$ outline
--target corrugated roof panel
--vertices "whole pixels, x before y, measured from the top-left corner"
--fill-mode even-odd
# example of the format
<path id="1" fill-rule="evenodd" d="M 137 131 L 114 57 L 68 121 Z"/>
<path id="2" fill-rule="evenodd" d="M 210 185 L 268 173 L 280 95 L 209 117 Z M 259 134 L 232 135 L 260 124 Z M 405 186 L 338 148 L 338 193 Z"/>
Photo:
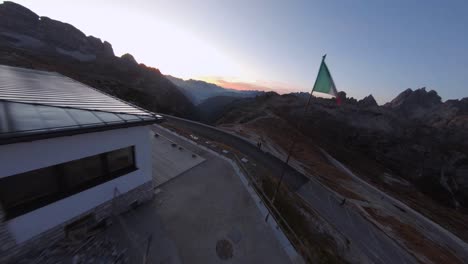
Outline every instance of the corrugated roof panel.
<path id="1" fill-rule="evenodd" d="M 106 123 L 124 122 L 117 114 L 105 112 L 101 112 L 95 111 L 97 112 L 93 112 L 99 119 Z"/>
<path id="2" fill-rule="evenodd" d="M 32 104 L 4 101 L 0 100 L 0 144 L 2 139 L 10 137 L 15 137 L 23 135 L 29 135 L 40 134 L 64 130 L 70 130 L 91 127 L 96 127 L 128 123 L 150 121 L 155 118 L 151 116 L 145 116 L 122 114 L 92 110 L 85 110 Z"/>
<path id="3" fill-rule="evenodd" d="M 42 136 L 49 134 L 56 137 L 58 133 L 50 134 L 52 132 L 68 131 L 73 130 L 94 128 L 105 129 L 106 126 L 137 125 L 144 122 L 146 124 L 156 120 L 155 115 L 151 113 L 100 92 L 90 87 L 56 73 L 39 71 L 0 65 L 0 144 L 11 142 L 18 142 L 18 138 L 31 138 L 37 135 Z"/>
<path id="4" fill-rule="evenodd" d="M 35 130 L 40 129 L 47 128 L 47 124 L 43 122 L 42 118 L 38 115 L 35 105 L 23 104 L 17 104 L 13 103 L 6 105 L 6 112 L 9 117 L 8 117 L 10 125 L 7 132 L 12 133 L 10 132 L 20 131 Z"/>
<path id="5" fill-rule="evenodd" d="M 140 121 L 142 120 L 139 116 L 135 115 L 123 114 L 118 114 L 123 120 L 132 122 L 133 121 Z"/>
<path id="6" fill-rule="evenodd" d="M 76 121 L 78 125 L 83 125 L 98 124 L 103 122 L 95 115 L 92 112 L 84 110 L 76 109 L 66 109 L 69 115 Z"/>
<path id="7" fill-rule="evenodd" d="M 55 127 L 61 127 L 76 126 L 77 122 L 71 118 L 71 116 L 67 114 L 66 109 L 54 107 L 45 106 L 41 105 L 35 105 L 35 107 L 38 113 L 39 118 L 41 118 L 46 124 L 48 128 Z"/>
<path id="8" fill-rule="evenodd" d="M 71 107 L 89 110 L 98 110 L 119 113 L 130 113 L 140 115 L 152 115 L 151 113 L 128 104 L 120 100 L 107 95 L 100 92 L 91 87 L 54 72 L 47 72 L 20 68 L 0 65 L 0 99 L 18 102 L 44 104 L 44 105 L 64 107 Z"/>

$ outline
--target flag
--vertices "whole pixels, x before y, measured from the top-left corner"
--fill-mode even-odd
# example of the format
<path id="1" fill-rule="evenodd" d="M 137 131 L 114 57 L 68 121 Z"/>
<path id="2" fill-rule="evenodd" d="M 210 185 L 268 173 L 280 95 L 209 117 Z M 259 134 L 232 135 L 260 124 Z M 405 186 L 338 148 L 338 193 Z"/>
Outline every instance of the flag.
<path id="1" fill-rule="evenodd" d="M 333 96 L 336 98 L 338 105 L 340 104 L 340 100 L 336 87 L 329 70 L 325 62 L 325 59 L 326 55 L 324 55 L 321 63 L 317 78 L 312 91 L 328 94 Z"/>

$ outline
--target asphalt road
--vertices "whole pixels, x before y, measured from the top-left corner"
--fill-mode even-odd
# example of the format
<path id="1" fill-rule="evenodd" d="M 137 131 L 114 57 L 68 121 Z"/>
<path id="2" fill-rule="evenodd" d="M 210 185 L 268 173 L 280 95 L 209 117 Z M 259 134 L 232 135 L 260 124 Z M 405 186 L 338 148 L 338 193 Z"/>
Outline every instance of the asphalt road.
<path id="1" fill-rule="evenodd" d="M 264 222 L 264 217 L 233 168 L 229 162 L 167 132 L 155 127 L 154 131 L 168 138 L 185 149 L 198 154 L 206 160 L 194 167 L 180 174 L 158 187 L 161 191 L 156 197 L 153 203 L 162 225 L 175 245 L 182 263 L 234 263 L 268 263 L 277 264 L 292 263 L 290 259 L 268 224 Z M 232 256 L 224 260 L 219 255 L 217 248 L 217 241 L 226 240 L 230 242 L 232 247 Z"/>
<path id="2" fill-rule="evenodd" d="M 319 184 L 311 180 L 296 193 L 300 196 L 325 219 L 344 235 L 351 242 L 350 246 L 359 251 L 374 263 L 416 263 L 413 257 L 399 246 L 379 229 L 372 224 L 354 209 L 354 207 L 347 205 L 340 205 L 342 201 L 331 195 L 329 191 Z"/>
<path id="3" fill-rule="evenodd" d="M 177 127 L 191 131 L 196 135 L 200 135 L 206 138 L 209 138 L 214 141 L 222 142 L 235 148 L 257 162 L 268 165 L 267 167 L 274 171 L 280 172 L 283 168 L 284 162 L 280 160 L 276 157 L 268 153 L 266 153 L 260 150 L 255 146 L 241 138 L 235 136 L 218 130 L 216 128 L 195 123 L 181 119 L 165 116 L 170 122 L 177 125 Z M 283 181 L 291 190 L 297 191 L 302 186 L 309 181 L 307 177 L 288 166 Z"/>
<path id="4" fill-rule="evenodd" d="M 350 247 L 364 255 L 366 260 L 372 263 L 416 263 L 415 258 L 391 239 L 383 232 L 354 210 L 354 207 L 347 205 L 341 206 L 331 191 L 318 182 L 310 179 L 293 168 L 288 165 L 284 179 L 284 182 L 290 189 L 294 191 L 300 196 L 317 212 L 329 223 L 333 226 L 350 241 Z M 181 119 L 166 116 L 169 122 L 182 129 L 190 131 L 194 134 L 229 145 L 240 151 L 250 159 L 274 171 L 278 172 L 278 178 L 283 166 L 283 161 L 268 153 L 265 153 L 249 142 L 234 135 L 221 131 L 216 128 Z"/>

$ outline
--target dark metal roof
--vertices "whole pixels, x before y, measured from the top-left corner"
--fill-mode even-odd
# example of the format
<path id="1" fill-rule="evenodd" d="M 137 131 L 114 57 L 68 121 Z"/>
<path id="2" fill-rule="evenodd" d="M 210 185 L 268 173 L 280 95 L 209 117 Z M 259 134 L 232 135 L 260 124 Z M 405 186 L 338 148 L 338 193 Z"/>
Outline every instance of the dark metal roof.
<path id="1" fill-rule="evenodd" d="M 142 115 L 152 115 L 148 112 L 137 108 L 124 102 L 112 97 L 74 80 L 54 72 L 49 72 L 20 68 L 0 65 L 0 99 L 26 103 L 36 103 L 53 106 L 78 108 L 83 109 Z"/>
<path id="2" fill-rule="evenodd" d="M 133 126 L 154 123 L 156 119 L 154 114 L 100 92 L 90 87 L 57 73 L 40 71 L 0 65 L 0 145 L 24 140 L 31 140 L 39 135 L 49 134 L 51 136 L 60 136 L 62 132 L 84 133 L 93 130 L 92 128 L 99 128 L 99 130 L 111 129 L 122 126 Z"/>

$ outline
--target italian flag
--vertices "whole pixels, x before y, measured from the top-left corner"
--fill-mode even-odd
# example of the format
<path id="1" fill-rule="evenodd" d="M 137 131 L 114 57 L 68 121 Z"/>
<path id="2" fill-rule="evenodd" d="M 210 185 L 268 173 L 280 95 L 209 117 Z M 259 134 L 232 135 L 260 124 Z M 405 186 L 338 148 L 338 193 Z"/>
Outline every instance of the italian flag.
<path id="1" fill-rule="evenodd" d="M 322 60 L 316 81 L 313 88 L 312 93 L 315 92 L 323 93 L 331 95 L 335 97 L 337 101 L 337 104 L 340 105 L 340 100 L 336 87 L 329 70 L 325 62 L 325 59 L 326 55 L 324 55 Z"/>

